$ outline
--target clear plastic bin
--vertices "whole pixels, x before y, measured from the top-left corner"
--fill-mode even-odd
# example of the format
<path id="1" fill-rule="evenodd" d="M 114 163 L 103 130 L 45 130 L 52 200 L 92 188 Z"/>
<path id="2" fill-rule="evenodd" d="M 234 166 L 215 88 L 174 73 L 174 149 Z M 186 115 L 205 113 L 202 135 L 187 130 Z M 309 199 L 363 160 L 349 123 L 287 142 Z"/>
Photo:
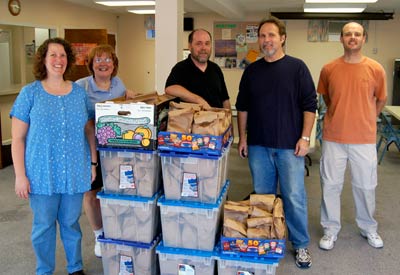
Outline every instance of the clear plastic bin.
<path id="1" fill-rule="evenodd" d="M 226 255 L 220 255 L 217 257 L 218 263 L 218 275 L 254 275 L 274 275 L 277 267 L 279 263 L 279 259 L 274 259 L 251 257 L 241 257 Z"/>
<path id="2" fill-rule="evenodd" d="M 149 243 L 155 238 L 159 230 L 159 210 L 156 203 L 160 194 L 158 193 L 151 198 L 138 197 L 134 196 L 127 196 L 104 194 L 103 192 L 99 192 L 97 196 L 100 200 L 102 219 L 105 238 L 129 241 Z"/>
<path id="3" fill-rule="evenodd" d="M 155 251 L 155 247 L 160 239 L 158 237 L 150 243 L 145 243 L 131 242 L 108 239 L 100 237 L 99 240 L 101 246 L 102 256 L 102 260 L 104 275 L 126 275 L 130 274 L 151 275 L 159 275 L 159 270 Z"/>
<path id="4" fill-rule="evenodd" d="M 221 217 L 222 212 L 221 211 L 223 203 L 225 202 L 229 182 L 228 180 L 216 204 L 207 204 L 195 202 L 191 202 L 168 200 L 163 196 L 159 199 L 157 203 L 160 207 L 161 219 L 161 224 L 163 235 L 163 241 L 165 246 L 172 247 L 212 251 L 215 245 L 216 237 L 220 231 Z"/>
<path id="5" fill-rule="evenodd" d="M 160 274 L 163 275 L 191 274 L 214 275 L 216 261 L 214 258 L 214 253 L 206 251 L 194 250 L 179 248 L 175 248 L 165 247 L 161 241 L 156 248 L 156 252 L 158 256 L 160 268 Z"/>
<path id="6" fill-rule="evenodd" d="M 100 156 L 100 160 L 102 172 L 102 176 L 104 188 L 104 193 L 109 194 L 132 195 L 136 195 L 144 197 L 151 197 L 160 189 L 161 181 L 160 157 L 156 151 L 136 150 L 132 149 L 110 148 L 98 148 Z"/>
<path id="7" fill-rule="evenodd" d="M 164 190 L 166 199 L 171 200 L 178 200 L 196 202 L 215 204 L 221 192 L 226 176 L 225 172 L 226 166 L 225 155 L 219 156 L 214 156 L 198 155 L 185 153 L 169 152 L 169 153 L 160 153 L 161 158 L 163 181 Z"/>

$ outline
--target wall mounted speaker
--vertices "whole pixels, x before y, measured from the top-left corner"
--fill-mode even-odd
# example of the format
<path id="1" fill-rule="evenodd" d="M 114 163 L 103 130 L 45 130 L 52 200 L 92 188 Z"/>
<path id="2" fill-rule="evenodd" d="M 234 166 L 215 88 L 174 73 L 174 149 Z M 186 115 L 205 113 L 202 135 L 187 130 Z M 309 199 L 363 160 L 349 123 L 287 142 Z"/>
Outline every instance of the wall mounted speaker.
<path id="1" fill-rule="evenodd" d="M 192 17 L 185 17 L 184 20 L 184 31 L 192 31 L 193 29 L 193 21 L 194 21 Z"/>

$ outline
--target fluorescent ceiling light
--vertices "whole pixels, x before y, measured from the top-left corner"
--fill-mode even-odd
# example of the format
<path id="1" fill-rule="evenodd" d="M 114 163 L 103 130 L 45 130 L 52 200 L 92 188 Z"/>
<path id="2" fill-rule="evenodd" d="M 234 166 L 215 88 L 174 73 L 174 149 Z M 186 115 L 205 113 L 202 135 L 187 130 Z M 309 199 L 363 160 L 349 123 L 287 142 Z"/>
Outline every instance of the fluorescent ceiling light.
<path id="1" fill-rule="evenodd" d="M 375 3 L 379 0 L 305 0 L 305 3 Z"/>
<path id="2" fill-rule="evenodd" d="M 365 4 L 331 4 L 327 5 L 323 4 L 315 4 L 305 3 L 304 6 L 304 12 L 315 13 L 360 13 L 364 11 L 364 9 L 368 6 Z"/>
<path id="3" fill-rule="evenodd" d="M 98 0 L 100 1 L 95 1 L 95 3 L 104 5 L 109 6 L 144 6 L 155 5 L 155 1 L 104 1 Z"/>
<path id="4" fill-rule="evenodd" d="M 139 14 L 155 14 L 155 9 L 128 9 L 127 11 L 132 13 Z"/>

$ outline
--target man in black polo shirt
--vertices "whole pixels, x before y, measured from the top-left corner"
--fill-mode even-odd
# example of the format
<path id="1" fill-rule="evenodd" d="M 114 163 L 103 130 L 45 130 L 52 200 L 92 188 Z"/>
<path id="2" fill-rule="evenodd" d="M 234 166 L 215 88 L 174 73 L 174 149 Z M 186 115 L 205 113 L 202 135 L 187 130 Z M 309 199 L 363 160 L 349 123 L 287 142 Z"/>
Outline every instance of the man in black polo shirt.
<path id="1" fill-rule="evenodd" d="M 183 101 L 187 102 L 200 104 L 204 107 L 214 107 L 231 109 L 228 93 L 225 83 L 223 73 L 217 64 L 209 60 L 211 54 L 212 42 L 211 34 L 207 31 L 203 29 L 196 29 L 189 34 L 188 43 L 190 54 L 187 59 L 179 62 L 173 67 L 165 85 L 165 93 L 178 97 Z"/>

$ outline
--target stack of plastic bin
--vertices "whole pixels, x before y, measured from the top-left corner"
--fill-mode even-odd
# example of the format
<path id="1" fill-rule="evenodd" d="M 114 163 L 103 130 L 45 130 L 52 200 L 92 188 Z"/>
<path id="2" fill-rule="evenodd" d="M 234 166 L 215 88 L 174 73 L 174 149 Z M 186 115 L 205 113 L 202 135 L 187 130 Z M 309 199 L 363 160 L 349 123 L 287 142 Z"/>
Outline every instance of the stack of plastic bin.
<path id="1" fill-rule="evenodd" d="M 100 147 L 99 149 L 104 187 L 102 192 L 97 195 L 100 201 L 104 233 L 104 238 L 99 239 L 102 250 L 102 262 L 105 275 L 133 274 L 154 275 L 159 274 L 156 259 L 155 246 L 159 240 L 158 236 L 160 228 L 159 209 L 156 202 L 160 196 L 161 178 L 160 159 L 157 151 L 123 148 Z M 120 273 L 124 270 L 129 273 Z"/>
<path id="2" fill-rule="evenodd" d="M 191 274 L 214 275 L 216 263 L 214 250 L 218 240 L 222 218 L 222 207 L 226 199 L 229 185 L 229 181 L 226 179 L 229 147 L 229 143 L 220 153 L 211 155 L 169 150 L 160 152 L 164 193 L 157 202 L 160 208 L 162 235 L 162 241 L 155 251 L 159 254 L 160 271 L 161 275 L 182 274 Z"/>
<path id="3" fill-rule="evenodd" d="M 202 271 L 198 274 L 210 275 L 214 275 L 215 258 L 210 259 L 210 255 L 214 255 L 214 251 L 220 232 L 222 210 L 222 206 L 226 200 L 229 182 L 227 182 L 217 200 L 215 204 L 207 204 L 199 202 L 193 202 L 173 200 L 168 200 L 163 196 L 157 201 L 160 208 L 163 243 L 158 246 L 156 250 L 159 255 L 160 269 L 161 275 L 179 274 L 180 268 L 189 272 L 188 268 L 197 272 Z"/>
<path id="4" fill-rule="evenodd" d="M 274 275 L 280 260 L 284 257 L 286 248 L 286 239 L 271 239 L 236 237 L 231 237 L 221 236 L 219 245 L 216 250 L 216 255 L 218 262 L 218 274 L 223 275 L 251 274 L 264 275 Z"/>

